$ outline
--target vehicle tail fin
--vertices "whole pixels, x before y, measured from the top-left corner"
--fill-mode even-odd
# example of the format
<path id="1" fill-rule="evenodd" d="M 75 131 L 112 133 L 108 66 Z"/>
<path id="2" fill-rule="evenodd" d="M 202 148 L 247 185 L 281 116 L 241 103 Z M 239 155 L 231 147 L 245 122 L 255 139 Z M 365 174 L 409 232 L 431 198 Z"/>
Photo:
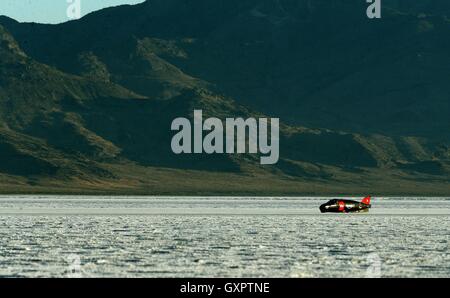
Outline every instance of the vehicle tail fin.
<path id="1" fill-rule="evenodd" d="M 371 201 L 371 196 L 366 196 L 368 197 L 365 197 L 362 201 L 363 204 L 370 205 Z"/>

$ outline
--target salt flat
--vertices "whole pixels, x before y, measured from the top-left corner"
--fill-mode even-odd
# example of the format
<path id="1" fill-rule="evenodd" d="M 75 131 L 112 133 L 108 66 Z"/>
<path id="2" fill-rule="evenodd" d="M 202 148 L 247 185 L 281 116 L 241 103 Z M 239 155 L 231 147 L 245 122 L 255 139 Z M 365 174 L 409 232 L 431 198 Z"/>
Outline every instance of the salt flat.
<path id="1" fill-rule="evenodd" d="M 450 277 L 449 237 L 450 233 L 450 198 L 375 198 L 369 214 L 319 214 L 318 205 L 330 198 L 283 198 L 211 197 L 110 197 L 57 196 L 0 196 L 0 276 L 79 277 L 265 277 L 365 277 L 379 267 L 379 276 L 424 277 Z"/>

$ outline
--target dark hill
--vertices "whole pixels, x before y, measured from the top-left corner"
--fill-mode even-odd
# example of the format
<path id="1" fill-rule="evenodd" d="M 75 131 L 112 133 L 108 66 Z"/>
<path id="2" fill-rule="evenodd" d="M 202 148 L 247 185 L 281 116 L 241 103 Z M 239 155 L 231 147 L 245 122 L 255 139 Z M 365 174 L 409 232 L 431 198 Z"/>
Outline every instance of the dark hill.
<path id="1" fill-rule="evenodd" d="M 121 6 L 98 11 L 79 20 L 56 25 L 22 23 L 0 16 L 0 183 L 6 191 L 49 191 L 175 193 L 285 193 L 289 194 L 354 192 L 449 194 L 450 125 L 449 77 L 450 23 L 447 16 L 450 7 L 447 1 L 422 1 L 420 5 L 399 0 L 384 1 L 383 20 L 368 20 L 365 15 L 366 4 L 353 1 L 223 0 L 154 0 L 133 6 Z M 176 116 L 192 117 L 193 109 L 204 109 L 205 116 L 228 117 L 272 116 L 281 118 L 281 161 L 273 166 L 260 166 L 258 157 L 251 155 L 175 156 L 170 149 L 170 123 Z"/>

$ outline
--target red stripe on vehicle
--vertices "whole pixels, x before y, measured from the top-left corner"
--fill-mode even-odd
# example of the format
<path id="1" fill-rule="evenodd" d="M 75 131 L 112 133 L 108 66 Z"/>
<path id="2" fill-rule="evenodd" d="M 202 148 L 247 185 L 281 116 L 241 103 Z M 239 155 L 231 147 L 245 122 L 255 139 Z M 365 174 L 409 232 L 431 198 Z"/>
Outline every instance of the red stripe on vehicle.
<path id="1" fill-rule="evenodd" d="M 342 213 L 345 209 L 345 203 L 343 201 L 339 201 L 338 204 L 340 213 L 341 211 Z"/>

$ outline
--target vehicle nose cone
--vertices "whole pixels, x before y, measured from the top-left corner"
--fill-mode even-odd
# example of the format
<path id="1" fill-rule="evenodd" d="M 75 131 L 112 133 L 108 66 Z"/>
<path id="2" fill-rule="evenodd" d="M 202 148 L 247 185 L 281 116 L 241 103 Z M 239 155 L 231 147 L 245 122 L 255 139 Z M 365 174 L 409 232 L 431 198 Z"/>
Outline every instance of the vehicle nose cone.
<path id="1" fill-rule="evenodd" d="M 321 212 L 321 213 L 325 213 L 326 211 L 326 204 L 322 204 L 319 208 Z"/>

